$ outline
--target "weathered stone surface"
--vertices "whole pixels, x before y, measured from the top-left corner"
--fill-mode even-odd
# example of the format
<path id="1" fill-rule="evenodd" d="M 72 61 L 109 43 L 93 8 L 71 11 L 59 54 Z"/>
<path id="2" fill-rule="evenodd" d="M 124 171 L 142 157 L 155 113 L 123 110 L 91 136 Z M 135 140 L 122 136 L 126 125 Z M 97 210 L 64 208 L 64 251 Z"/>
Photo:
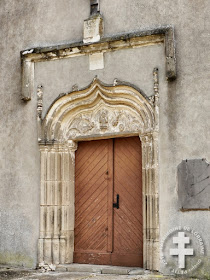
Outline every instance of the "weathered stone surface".
<path id="1" fill-rule="evenodd" d="M 102 269 L 102 274 L 110 274 L 123 275 L 127 275 L 129 272 L 129 268 L 117 267 L 110 267 Z"/>
<path id="2" fill-rule="evenodd" d="M 95 54 L 90 54 L 89 57 L 89 69 L 91 70 L 95 70 L 104 69 L 104 58 L 103 53 L 93 53 Z"/>
<path id="3" fill-rule="evenodd" d="M 163 275 L 159 274 L 151 273 L 149 276 L 145 274 L 146 275 L 133 275 L 127 276 L 129 275 L 102 274 L 95 272 L 94 273 L 88 272 L 82 272 L 78 270 L 77 272 L 64 272 L 60 270 L 58 270 L 51 272 L 42 272 L 38 270 L 28 270 L 5 268 L 7 267 L 3 268 L 0 268 L 0 279 L 2 280 L 6 279 L 23 280 L 59 280 L 95 280 L 127 280 L 125 279 L 135 280 L 139 279 L 146 280 L 154 280 L 158 279 L 171 280 L 175 279 L 178 280 L 184 279 L 182 278 L 176 277 L 164 277 Z M 186 280 L 191 280 L 188 278 L 184 278 Z"/>
<path id="4" fill-rule="evenodd" d="M 140 275 L 144 274 L 144 269 L 138 268 L 136 269 L 132 269 L 127 273 L 130 275 Z"/>
<path id="5" fill-rule="evenodd" d="M 102 268 L 103 267 L 95 265 L 81 264 L 70 264 L 72 265 L 67 265 L 66 267 L 68 272 L 77 272 L 82 273 L 80 272 L 93 273 L 99 273 L 100 275 Z"/>
<path id="6" fill-rule="evenodd" d="M 156 130 L 158 125 L 158 103 L 154 100 L 158 99 L 158 93 L 149 99 L 144 97 L 141 92 L 136 91 L 136 89 L 126 85 L 112 86 L 106 86 L 95 77 L 91 84 L 84 90 L 67 94 L 58 98 L 50 107 L 42 123 L 42 142 L 51 141 L 59 142 L 78 139 L 102 137 L 113 135 L 129 135 L 133 133 L 145 134 Z"/>
<path id="7" fill-rule="evenodd" d="M 21 99 L 25 101 L 27 101 L 31 99 L 31 95 L 33 91 L 34 87 L 34 63 L 29 60 L 30 61 L 23 59 L 22 64 L 22 88 Z"/>
<path id="8" fill-rule="evenodd" d="M 88 19 L 84 21 L 84 29 L 83 42 L 86 43 L 92 43 L 100 41 L 100 40 L 103 35 L 103 19 L 101 15 L 99 13 L 98 15 L 94 15 L 92 16 Z"/>
<path id="9" fill-rule="evenodd" d="M 204 159 L 195 159 L 193 160 L 184 160 L 179 164 L 177 172 L 178 172 L 178 190 L 179 200 L 181 204 L 181 208 L 188 209 L 210 209 L 210 164 Z"/>

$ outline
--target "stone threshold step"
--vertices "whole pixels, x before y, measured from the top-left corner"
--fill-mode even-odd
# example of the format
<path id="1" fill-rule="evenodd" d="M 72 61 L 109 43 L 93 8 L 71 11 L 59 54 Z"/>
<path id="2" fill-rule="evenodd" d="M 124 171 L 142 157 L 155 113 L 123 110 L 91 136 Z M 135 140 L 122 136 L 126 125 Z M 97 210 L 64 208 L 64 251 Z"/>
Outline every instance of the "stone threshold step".
<path id="1" fill-rule="evenodd" d="M 115 266 L 101 265 L 81 264 L 67 264 L 65 265 L 57 265 L 55 269 L 55 271 L 62 272 L 66 271 L 69 272 L 80 272 L 78 273 L 84 272 L 88 273 L 105 274 L 125 275 L 139 275 L 148 274 L 148 271 L 146 271 L 142 268 L 136 267 L 125 267 Z"/>

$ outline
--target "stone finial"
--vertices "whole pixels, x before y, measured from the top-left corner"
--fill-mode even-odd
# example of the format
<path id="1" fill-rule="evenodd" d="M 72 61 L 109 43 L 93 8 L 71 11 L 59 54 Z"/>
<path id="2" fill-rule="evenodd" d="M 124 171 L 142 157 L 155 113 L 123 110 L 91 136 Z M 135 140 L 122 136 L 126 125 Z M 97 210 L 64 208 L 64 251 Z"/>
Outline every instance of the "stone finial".
<path id="1" fill-rule="evenodd" d="M 159 97 L 159 77 L 158 68 L 154 68 L 153 72 L 154 86 L 154 105 L 156 106 L 158 105 Z"/>
<path id="2" fill-rule="evenodd" d="M 158 68 L 154 68 L 153 72 L 154 86 L 154 91 L 155 95 L 157 95 L 159 91 L 159 81 Z"/>
<path id="3" fill-rule="evenodd" d="M 79 89 L 78 85 L 76 84 L 75 83 L 72 87 L 72 91 L 78 91 Z"/>
<path id="4" fill-rule="evenodd" d="M 158 104 L 159 96 L 159 81 L 158 68 L 154 68 L 153 72 L 153 76 L 154 90 L 154 95 L 150 96 L 149 99 L 150 103 L 155 106 L 159 105 Z"/>
<path id="5" fill-rule="evenodd" d="M 42 139 L 42 129 L 41 125 L 42 121 L 43 102 L 43 86 L 41 85 L 40 84 L 37 88 L 37 121 L 38 137 L 38 142 L 41 143 Z"/>
<path id="6" fill-rule="evenodd" d="M 37 88 L 37 117 L 40 119 L 42 119 L 43 101 L 43 86 L 41 85 L 40 84 Z"/>

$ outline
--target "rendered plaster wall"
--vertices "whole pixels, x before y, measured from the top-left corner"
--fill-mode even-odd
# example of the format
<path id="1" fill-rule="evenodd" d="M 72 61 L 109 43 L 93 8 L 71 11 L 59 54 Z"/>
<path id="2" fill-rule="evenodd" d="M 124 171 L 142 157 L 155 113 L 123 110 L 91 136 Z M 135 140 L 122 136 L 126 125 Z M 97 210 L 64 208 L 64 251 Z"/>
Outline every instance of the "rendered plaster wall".
<path id="1" fill-rule="evenodd" d="M 39 149 L 37 141 L 36 112 L 36 98 L 33 97 L 31 102 L 27 103 L 22 102 L 20 98 L 21 90 L 21 70 L 20 51 L 33 46 L 44 46 L 69 41 L 80 40 L 82 37 L 83 19 L 89 17 L 89 6 L 86 0 L 80 1 L 41 1 L 24 0 L 22 1 L 8 0 L 0 2 L 0 35 L 1 41 L 0 45 L 1 53 L 0 77 L 1 97 L 1 120 L 0 125 L 1 129 L 0 148 L 1 146 L 0 167 L 0 179 L 1 177 L 0 189 L 0 264 L 10 264 L 21 265 L 29 267 L 35 267 L 37 263 L 37 242 L 39 235 L 39 214 L 40 160 Z"/>
<path id="2" fill-rule="evenodd" d="M 105 54 L 105 66 L 104 70 L 88 71 L 88 57 L 73 58 L 61 61 L 43 62 L 35 64 L 35 86 L 43 82 L 44 90 L 44 110 L 59 93 L 71 91 L 72 85 L 78 84 L 79 88 L 87 85 L 95 75 L 108 84 L 112 83 L 114 78 L 133 83 L 139 87 L 148 95 L 152 95 L 152 73 L 153 67 L 160 67 L 160 133 L 159 137 L 160 151 L 160 239 L 167 231 L 175 226 L 189 226 L 200 232 L 204 240 L 207 254 L 204 267 L 196 273 L 210 275 L 209 267 L 210 247 L 209 233 L 210 229 L 210 212 L 180 212 L 178 202 L 176 172 L 178 165 L 182 159 L 202 158 L 206 157 L 210 162 L 210 130 L 209 126 L 210 110 L 209 90 L 210 86 L 210 42 L 209 38 L 210 20 L 208 12 L 210 8 L 210 0 L 181 0 L 171 1 L 117 0 L 113 1 L 101 0 L 100 7 L 105 22 L 105 36 L 121 32 L 128 32 L 163 24 L 171 24 L 175 26 L 177 65 L 178 75 L 175 81 L 167 83 L 164 76 L 164 50 L 162 45 L 149 46 L 134 50 L 127 50 Z M 21 78 L 20 51 L 29 48 L 40 46 L 47 46 L 82 40 L 83 22 L 89 15 L 89 1 L 85 0 L 41 0 L 37 1 L 27 0 L 20 1 L 10 0 L 2 0 L 0 4 L 1 42 L 1 63 L 0 67 L 1 91 L 1 137 L 0 144 L 1 148 L 0 167 L 1 182 L 0 211 L 0 263 L 24 265 L 31 267 L 36 265 L 37 259 L 37 242 L 39 230 L 39 202 L 40 168 L 39 148 L 37 142 L 36 119 L 36 97 L 34 92 L 31 102 L 25 103 L 20 100 L 21 86 Z"/>

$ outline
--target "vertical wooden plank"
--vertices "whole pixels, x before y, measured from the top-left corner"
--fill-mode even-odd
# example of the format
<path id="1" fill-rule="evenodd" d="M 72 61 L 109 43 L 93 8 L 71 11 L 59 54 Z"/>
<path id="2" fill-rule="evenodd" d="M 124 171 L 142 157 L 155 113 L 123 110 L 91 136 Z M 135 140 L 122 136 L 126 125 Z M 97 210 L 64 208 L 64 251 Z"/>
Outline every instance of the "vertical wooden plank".
<path id="1" fill-rule="evenodd" d="M 113 250 L 113 170 L 114 166 L 113 159 L 113 139 L 109 139 L 108 142 L 108 164 L 107 177 L 108 183 L 107 185 L 108 189 L 108 193 L 107 197 L 108 201 L 108 234 L 107 239 L 108 237 L 107 248 L 107 252 L 110 252 L 110 254 Z"/>

